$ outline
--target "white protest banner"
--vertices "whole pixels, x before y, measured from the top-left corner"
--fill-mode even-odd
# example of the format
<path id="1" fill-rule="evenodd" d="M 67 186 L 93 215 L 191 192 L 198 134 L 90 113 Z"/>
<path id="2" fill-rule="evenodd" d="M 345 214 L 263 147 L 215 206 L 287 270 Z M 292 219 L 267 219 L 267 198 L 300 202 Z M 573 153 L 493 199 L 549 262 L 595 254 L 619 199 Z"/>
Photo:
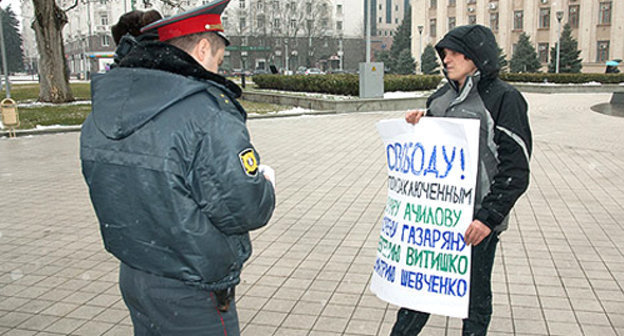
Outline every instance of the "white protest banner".
<path id="1" fill-rule="evenodd" d="M 461 318 L 466 318 L 468 314 L 470 279 L 471 247 L 465 244 L 463 234 L 472 221 L 478 163 L 479 137 L 479 119 L 440 118 L 426 117 L 414 126 L 402 119 L 384 120 L 377 123 L 377 129 L 384 142 L 388 175 L 388 195 L 370 289 L 381 299 L 398 306 L 429 313 Z"/>

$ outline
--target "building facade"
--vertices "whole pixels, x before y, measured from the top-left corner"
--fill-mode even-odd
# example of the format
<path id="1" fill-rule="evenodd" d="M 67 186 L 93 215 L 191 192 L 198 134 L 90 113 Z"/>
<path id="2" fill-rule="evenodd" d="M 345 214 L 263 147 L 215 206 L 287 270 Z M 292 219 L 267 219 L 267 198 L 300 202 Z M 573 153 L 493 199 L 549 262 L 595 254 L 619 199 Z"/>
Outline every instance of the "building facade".
<path id="1" fill-rule="evenodd" d="M 22 17 L 21 25 L 22 47 L 24 54 L 24 59 L 25 71 L 29 74 L 34 74 L 38 73 L 38 61 L 39 57 L 35 40 L 35 34 L 31 26 L 33 19 L 34 10 L 32 1 L 23 1 L 20 3 L 21 9 Z"/>
<path id="2" fill-rule="evenodd" d="M 364 9 L 366 7 L 364 3 L 368 1 L 371 12 L 371 48 L 374 56 L 375 52 L 387 50 L 391 48 L 394 36 L 398 28 L 403 21 L 406 13 L 410 10 L 410 0 L 362 0 Z M 365 9 L 364 15 L 368 14 Z"/>
<path id="3" fill-rule="evenodd" d="M 355 71 L 358 63 L 364 60 L 364 0 L 232 0 L 222 18 L 226 32 L 234 43 L 228 48 L 223 68 L 227 70 L 238 69 L 252 71 L 259 69 L 268 70 L 271 64 L 285 71 L 294 71 L 299 67 L 319 67 L 324 70 L 339 69 Z M 74 77 L 85 78 L 93 73 L 106 71 L 113 60 L 114 44 L 110 30 L 122 14 L 135 9 L 143 10 L 156 9 L 166 17 L 210 2 L 205 0 L 79 0 L 74 8 L 66 11 L 69 21 L 63 30 L 66 57 L 70 72 Z M 37 59 L 35 34 L 30 28 L 33 18 L 32 1 L 22 1 L 22 7 L 24 34 L 24 48 L 28 58 Z M 76 0 L 56 0 L 59 7 L 66 10 L 75 4 Z"/>
<path id="4" fill-rule="evenodd" d="M 91 73 L 105 72 L 113 61 L 115 46 L 111 32 L 111 26 L 115 24 L 121 15 L 134 9 L 144 10 L 156 9 L 164 15 L 170 15 L 176 12 L 176 8 L 166 5 L 160 1 L 112 0 L 80 0 L 75 8 L 66 11 L 68 18 L 68 22 L 63 31 L 66 58 L 71 74 L 79 78 L 88 78 Z M 64 9 L 70 8 L 76 0 L 58 0 L 57 4 Z"/>
<path id="5" fill-rule="evenodd" d="M 546 72 L 550 61 L 550 49 L 556 46 L 560 30 L 568 22 L 572 29 L 572 35 L 578 42 L 584 72 L 605 72 L 605 62 L 611 59 L 624 58 L 624 1 L 620 0 L 412 0 L 412 49 L 414 57 L 418 59 L 427 44 L 434 44 L 455 26 L 476 23 L 490 27 L 496 36 L 499 45 L 510 60 L 519 37 L 522 32 L 526 33 L 534 47 L 543 66 L 542 70 Z"/>
<path id="6" fill-rule="evenodd" d="M 223 68 L 232 71 L 266 71 L 273 65 L 282 72 L 295 72 L 300 68 L 317 67 L 325 71 L 344 70 L 356 71 L 358 62 L 363 61 L 363 3 L 359 0 L 298 0 L 232 0 L 222 17 L 226 33 L 232 39 L 233 45 L 227 48 Z"/>

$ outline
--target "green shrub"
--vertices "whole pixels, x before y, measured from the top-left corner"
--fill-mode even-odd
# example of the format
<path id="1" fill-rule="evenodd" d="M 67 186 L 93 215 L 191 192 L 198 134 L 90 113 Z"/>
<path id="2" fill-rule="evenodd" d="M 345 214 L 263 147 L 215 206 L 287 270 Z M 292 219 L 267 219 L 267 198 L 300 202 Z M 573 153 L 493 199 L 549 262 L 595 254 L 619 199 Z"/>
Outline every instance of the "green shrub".
<path id="1" fill-rule="evenodd" d="M 433 75 L 386 75 L 384 78 L 384 92 L 403 91 L 418 91 L 435 89 L 439 84 L 442 78 L 441 76 Z"/>
<path id="2" fill-rule="evenodd" d="M 561 73 L 557 74 L 553 73 L 501 73 L 500 75 L 501 79 L 511 82 L 519 82 L 542 83 L 546 82 L 551 83 L 559 83 L 563 84 L 568 83 L 581 83 L 596 82 L 606 84 L 620 83 L 624 81 L 624 74 L 611 74 L 589 73 Z"/>
<path id="3" fill-rule="evenodd" d="M 359 75 L 349 74 L 317 75 L 304 76 L 306 75 L 294 75 L 288 76 L 287 75 L 256 75 L 251 78 L 260 89 L 271 89 L 287 91 L 324 93 L 330 94 L 356 96 L 359 95 Z M 397 75 L 386 75 L 384 78 L 384 87 L 386 92 L 395 91 L 409 91 L 428 90 L 436 88 L 441 80 L 441 76 L 429 75 L 409 75 L 405 76 Z"/>

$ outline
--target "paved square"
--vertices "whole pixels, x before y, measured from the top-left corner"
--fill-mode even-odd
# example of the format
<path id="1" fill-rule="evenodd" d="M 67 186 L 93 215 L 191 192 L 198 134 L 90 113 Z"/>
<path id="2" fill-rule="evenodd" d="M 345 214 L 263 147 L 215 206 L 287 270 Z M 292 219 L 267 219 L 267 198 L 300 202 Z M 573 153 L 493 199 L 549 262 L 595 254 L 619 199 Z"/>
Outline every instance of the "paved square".
<path id="1" fill-rule="evenodd" d="M 402 112 L 250 120 L 249 127 L 263 162 L 276 169 L 278 205 L 270 225 L 253 233 L 254 253 L 244 270 L 237 300 L 243 335 L 388 335 L 398 309 L 377 299 L 368 289 L 386 195 L 386 175 L 382 143 L 374 128 L 376 120 L 402 117 Z M 530 189 L 513 211 L 509 230 L 503 234 L 497 254 L 493 278 L 495 311 L 489 335 L 624 335 L 624 118 L 606 116 L 590 111 L 590 105 L 609 101 L 609 94 L 526 94 L 535 139 Z M 78 133 L 69 133 L 0 140 L 0 335 L 132 335 L 132 325 L 117 288 L 118 262 L 104 251 L 86 187 L 81 177 L 78 156 Z M 461 321 L 433 315 L 423 335 L 460 335 Z"/>

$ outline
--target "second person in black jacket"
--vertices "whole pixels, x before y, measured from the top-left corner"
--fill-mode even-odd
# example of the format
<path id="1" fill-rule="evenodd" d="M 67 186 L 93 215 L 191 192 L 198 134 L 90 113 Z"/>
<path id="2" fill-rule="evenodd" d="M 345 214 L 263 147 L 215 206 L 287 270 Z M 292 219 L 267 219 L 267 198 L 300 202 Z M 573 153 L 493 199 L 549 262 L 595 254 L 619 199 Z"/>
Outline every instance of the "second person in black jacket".
<path id="1" fill-rule="evenodd" d="M 498 76 L 498 46 L 490 29 L 480 25 L 459 26 L 448 32 L 435 47 L 444 65 L 444 74 L 449 82 L 433 94 L 427 101 L 428 115 L 440 117 L 472 118 L 480 120 L 479 165 L 475 197 L 474 219 L 464 234 L 466 244 L 472 245 L 472 254 L 469 315 L 463 322 L 463 335 L 486 335 L 492 313 L 491 273 L 499 234 L 507 228 L 509 214 L 516 201 L 527 189 L 529 182 L 529 161 L 532 149 L 531 133 L 527 113 L 528 106 L 521 94 L 512 86 L 502 81 Z M 430 314 L 402 308 L 397 315 L 397 320 L 392 331 L 392 336 L 407 336 L 417 335 L 425 325 Z M 425 113 L 420 111 L 412 111 L 406 117 L 407 122 L 416 123 Z"/>

